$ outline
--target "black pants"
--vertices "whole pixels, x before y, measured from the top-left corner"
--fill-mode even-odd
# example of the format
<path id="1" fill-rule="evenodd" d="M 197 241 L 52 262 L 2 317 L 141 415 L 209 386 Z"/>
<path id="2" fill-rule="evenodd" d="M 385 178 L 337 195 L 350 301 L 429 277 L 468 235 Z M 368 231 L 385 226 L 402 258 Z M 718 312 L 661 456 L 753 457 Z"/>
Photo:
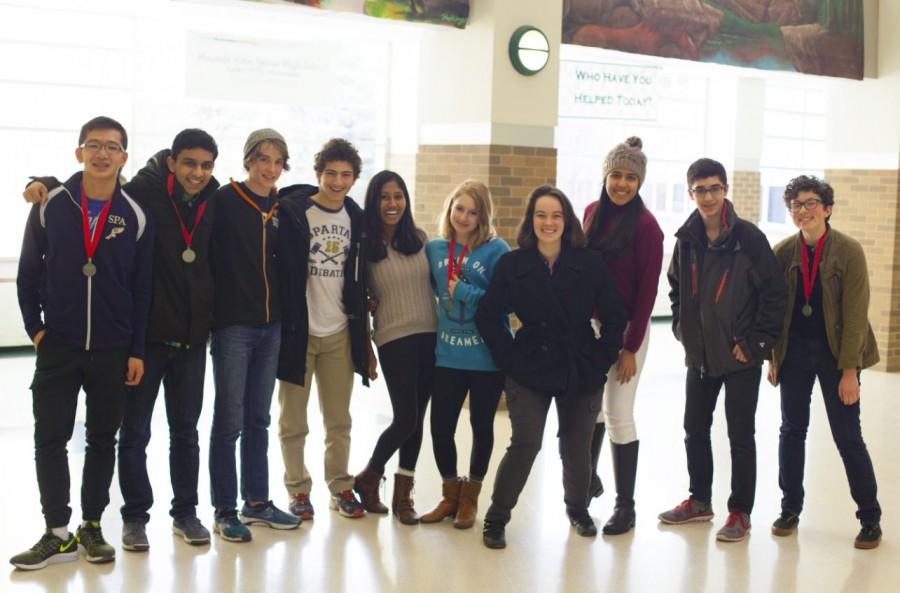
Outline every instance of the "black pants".
<path id="1" fill-rule="evenodd" d="M 506 524 L 526 482 L 535 459 L 541 448 L 546 420 L 551 401 L 555 400 L 559 426 L 559 451 L 563 469 L 564 501 L 568 511 L 583 511 L 587 509 L 592 471 L 591 464 L 591 440 L 602 401 L 602 390 L 591 396 L 573 397 L 569 396 L 555 397 L 551 394 L 534 391 L 506 378 L 505 390 L 512 430 L 511 442 L 499 465 L 495 480 L 491 505 L 485 516 L 485 520 Z"/>
<path id="2" fill-rule="evenodd" d="M 393 422 L 380 434 L 368 466 L 379 474 L 383 474 L 386 461 L 399 449 L 399 468 L 411 471 L 415 470 L 421 446 L 424 417 L 434 380 L 436 333 L 420 333 L 391 341 L 378 348 L 379 359 L 390 397 L 393 413 Z"/>
<path id="3" fill-rule="evenodd" d="M 756 479 L 755 416 L 757 406 L 761 371 L 758 366 L 720 377 L 702 376 L 699 370 L 688 368 L 686 382 L 686 399 L 684 419 L 685 440 L 691 499 L 710 504 L 713 473 L 713 463 L 710 432 L 718 395 L 724 384 L 725 390 L 725 410 L 732 463 L 731 482 L 731 494 L 728 500 L 728 512 L 751 513 L 754 506 Z"/>
<path id="4" fill-rule="evenodd" d="M 60 342 L 47 333 L 38 347 L 35 373 L 32 383 L 36 469 L 42 509 L 47 527 L 65 527 L 71 518 L 70 497 L 70 480 L 67 445 L 73 434 L 79 390 L 83 388 L 86 395 L 86 443 L 82 479 L 81 500 L 83 521 L 98 521 L 109 502 L 109 490 L 115 466 L 116 433 L 121 422 L 126 391 L 125 380 L 128 352 L 124 349 L 87 352 Z"/>
<path id="5" fill-rule="evenodd" d="M 841 373 L 827 343 L 800 338 L 792 335 L 789 341 L 787 354 L 780 370 L 780 381 L 782 416 L 779 444 L 779 484 L 783 492 L 782 510 L 798 514 L 802 511 L 804 499 L 803 481 L 805 462 L 805 445 L 810 413 L 811 395 L 814 383 L 818 378 L 833 439 L 842 458 L 852 497 L 857 506 L 857 518 L 864 523 L 876 523 L 880 521 L 881 511 L 877 498 L 877 486 L 873 466 L 861 433 L 860 416 L 860 402 L 847 406 L 841 402 L 838 392 Z"/>
<path id="6" fill-rule="evenodd" d="M 434 452 L 439 471 L 444 479 L 451 479 L 457 476 L 457 453 L 454 437 L 460 413 L 468 392 L 469 396 L 470 421 L 473 434 L 473 448 L 470 460 L 469 478 L 482 482 L 487 471 L 493 447 L 493 423 L 503 386 L 503 374 L 498 371 L 476 371 L 439 367 L 435 368 L 435 377 L 430 418 Z"/>
<path id="7" fill-rule="evenodd" d="M 170 513 L 173 518 L 180 519 L 195 514 L 198 501 L 199 448 L 197 425 L 202 407 L 206 359 L 205 346 L 191 349 L 181 349 L 159 344 L 147 344 L 144 362 L 144 375 L 140 384 L 129 390 L 126 400 L 118 450 L 119 482 L 124 501 L 121 511 L 123 520 L 145 523 L 149 520 L 149 510 L 153 503 L 153 492 L 147 469 L 146 448 L 151 438 L 151 420 L 160 385 L 164 385 L 165 406 L 169 429 L 169 467 L 173 496 Z"/>

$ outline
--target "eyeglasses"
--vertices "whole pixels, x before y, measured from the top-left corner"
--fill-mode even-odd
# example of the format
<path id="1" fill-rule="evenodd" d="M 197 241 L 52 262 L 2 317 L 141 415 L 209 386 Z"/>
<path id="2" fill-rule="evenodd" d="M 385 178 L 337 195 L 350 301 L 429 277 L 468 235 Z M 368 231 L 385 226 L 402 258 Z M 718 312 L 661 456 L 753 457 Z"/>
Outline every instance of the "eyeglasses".
<path id="1" fill-rule="evenodd" d="M 805 201 L 792 201 L 790 204 L 790 210 L 793 212 L 800 212 L 802 209 L 808 211 L 812 211 L 819 207 L 820 204 L 822 204 L 822 200 L 817 198 L 813 198 Z"/>
<path id="2" fill-rule="evenodd" d="M 727 186 L 717 184 L 709 187 L 699 186 L 689 189 L 689 193 L 694 197 L 703 198 L 708 194 L 715 198 L 719 198 L 723 196 L 727 188 Z"/>
<path id="3" fill-rule="evenodd" d="M 122 146 L 115 142 L 110 142 L 102 143 L 98 141 L 88 141 L 81 146 L 82 149 L 93 153 L 99 152 L 100 150 L 105 149 L 108 154 L 114 155 L 122 153 L 126 150 Z"/>

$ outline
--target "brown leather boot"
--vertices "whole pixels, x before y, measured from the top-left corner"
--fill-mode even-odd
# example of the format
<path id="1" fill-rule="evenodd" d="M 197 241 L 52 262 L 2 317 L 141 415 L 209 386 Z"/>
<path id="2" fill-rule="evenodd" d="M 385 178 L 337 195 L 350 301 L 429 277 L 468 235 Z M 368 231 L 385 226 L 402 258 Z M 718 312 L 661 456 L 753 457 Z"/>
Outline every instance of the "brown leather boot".
<path id="1" fill-rule="evenodd" d="M 408 525 L 414 525 L 419 523 L 419 517 L 415 510 L 413 501 L 411 497 L 411 492 L 414 485 L 414 479 L 410 476 L 402 475 L 398 473 L 394 477 L 395 481 L 394 486 L 392 504 L 392 513 L 399 519 L 401 523 Z"/>
<path id="2" fill-rule="evenodd" d="M 367 466 L 363 471 L 355 477 L 354 488 L 360 498 L 361 504 L 367 512 L 379 514 L 384 514 L 388 512 L 388 508 L 380 501 L 379 492 L 379 486 L 383 477 Z"/>
<path id="3" fill-rule="evenodd" d="M 482 485 L 482 483 L 468 480 L 462 481 L 458 508 L 454 523 L 454 527 L 460 529 L 465 529 L 470 528 L 474 525 L 477 509 L 477 504 Z"/>
<path id="4" fill-rule="evenodd" d="M 443 520 L 444 518 L 456 515 L 460 497 L 460 491 L 462 482 L 458 477 L 450 480 L 444 480 L 442 486 L 442 499 L 432 511 L 419 517 L 422 523 L 434 523 Z"/>

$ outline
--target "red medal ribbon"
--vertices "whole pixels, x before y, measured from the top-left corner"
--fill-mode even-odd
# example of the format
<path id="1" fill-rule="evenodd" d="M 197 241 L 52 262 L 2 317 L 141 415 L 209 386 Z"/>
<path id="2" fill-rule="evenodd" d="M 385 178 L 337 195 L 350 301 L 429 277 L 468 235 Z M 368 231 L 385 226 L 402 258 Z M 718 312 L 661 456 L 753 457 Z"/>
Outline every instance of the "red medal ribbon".
<path id="1" fill-rule="evenodd" d="M 455 244 L 455 240 L 450 240 L 449 243 L 448 270 L 448 288 L 450 281 L 454 275 L 454 273 L 459 274 L 461 271 L 462 262 L 467 252 L 469 246 L 465 245 L 454 267 Z"/>
<path id="2" fill-rule="evenodd" d="M 198 207 L 195 216 L 194 224 L 190 233 L 187 229 L 173 198 L 173 191 L 175 178 L 174 174 L 169 174 L 167 181 L 167 188 L 168 196 L 177 217 L 185 244 L 188 249 L 191 247 L 192 237 L 197 228 L 205 210 L 207 205 L 207 201 L 203 201 Z"/>
<path id="3" fill-rule="evenodd" d="M 85 191 L 82 185 L 81 190 L 80 198 L 82 214 L 82 226 L 85 249 L 88 260 L 90 262 L 98 246 L 112 201 L 112 196 L 104 205 L 100 213 L 92 236 L 90 232 L 90 225 L 88 215 L 88 203 Z"/>
<path id="4" fill-rule="evenodd" d="M 811 272 L 809 271 L 808 257 L 806 246 L 801 233 L 800 239 L 801 247 L 802 269 L 803 287 L 805 299 L 807 304 L 809 303 L 819 264 L 823 250 L 825 238 L 827 237 L 828 229 L 826 230 L 817 242 L 813 262 L 813 268 Z"/>

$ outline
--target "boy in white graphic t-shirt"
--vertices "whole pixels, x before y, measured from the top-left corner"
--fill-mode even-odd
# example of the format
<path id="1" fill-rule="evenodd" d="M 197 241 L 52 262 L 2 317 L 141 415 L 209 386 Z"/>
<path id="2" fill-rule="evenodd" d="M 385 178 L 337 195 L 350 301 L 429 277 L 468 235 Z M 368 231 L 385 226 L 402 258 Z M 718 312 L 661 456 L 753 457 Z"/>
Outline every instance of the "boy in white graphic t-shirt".
<path id="1" fill-rule="evenodd" d="M 307 410 L 311 380 L 315 376 L 325 428 L 325 477 L 331 496 L 331 506 L 345 517 L 360 518 L 366 513 L 353 493 L 354 477 L 348 472 L 351 420 L 349 409 L 354 370 L 362 375 L 364 384 L 376 375 L 369 355 L 364 258 L 362 251 L 364 232 L 363 211 L 347 194 L 360 175 L 361 160 L 354 146 L 344 139 L 331 139 L 314 158 L 319 187 L 298 184 L 281 190 L 281 224 L 278 247 L 283 319 L 281 349 L 278 372 L 281 410 L 279 433 L 285 466 L 285 483 L 290 499 L 290 511 L 306 520 L 313 519 L 314 512 L 309 497 L 312 481 L 304 459 L 305 440 L 308 433 Z"/>

